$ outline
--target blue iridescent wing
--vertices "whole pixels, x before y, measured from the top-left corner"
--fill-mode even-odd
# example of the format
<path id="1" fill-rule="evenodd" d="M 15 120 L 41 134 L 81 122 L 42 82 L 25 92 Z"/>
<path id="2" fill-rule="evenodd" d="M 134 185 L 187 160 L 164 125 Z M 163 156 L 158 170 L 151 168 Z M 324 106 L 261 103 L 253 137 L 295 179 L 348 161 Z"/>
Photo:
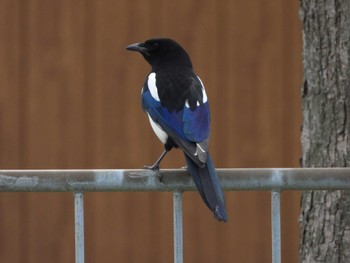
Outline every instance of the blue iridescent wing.
<path id="1" fill-rule="evenodd" d="M 207 146 L 209 135 L 210 116 L 208 103 L 204 88 L 201 84 L 200 80 L 196 80 L 196 91 L 194 91 L 195 95 L 189 96 L 182 110 L 178 111 L 170 111 L 164 106 L 162 106 L 161 102 L 156 93 L 156 87 L 151 86 L 155 84 L 148 78 L 144 85 L 142 93 L 142 107 L 150 116 L 155 123 L 170 136 L 172 140 L 190 156 L 200 167 L 206 162 L 206 154 L 204 157 L 198 154 L 198 146 L 207 151 Z"/>

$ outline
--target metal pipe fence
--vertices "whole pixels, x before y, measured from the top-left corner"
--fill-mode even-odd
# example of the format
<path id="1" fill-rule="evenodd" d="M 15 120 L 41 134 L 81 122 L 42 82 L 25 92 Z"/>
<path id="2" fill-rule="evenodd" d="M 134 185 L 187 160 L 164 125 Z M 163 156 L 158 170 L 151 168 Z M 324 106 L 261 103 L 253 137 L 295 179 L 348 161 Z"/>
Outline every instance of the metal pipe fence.
<path id="1" fill-rule="evenodd" d="M 0 170 L 0 192 L 72 192 L 74 196 L 75 220 L 75 247 L 76 263 L 84 263 L 84 192 L 119 191 L 168 191 L 173 192 L 174 256 L 174 263 L 183 263 L 182 199 L 182 192 L 196 190 L 195 185 L 185 169 L 169 169 L 161 170 L 159 174 L 150 170 Z M 281 234 L 280 211 L 280 192 L 284 190 L 350 190 L 350 168 L 268 168 L 256 169 L 216 169 L 224 191 L 253 190 L 263 190 L 271 192 L 272 263 L 281 263 Z"/>

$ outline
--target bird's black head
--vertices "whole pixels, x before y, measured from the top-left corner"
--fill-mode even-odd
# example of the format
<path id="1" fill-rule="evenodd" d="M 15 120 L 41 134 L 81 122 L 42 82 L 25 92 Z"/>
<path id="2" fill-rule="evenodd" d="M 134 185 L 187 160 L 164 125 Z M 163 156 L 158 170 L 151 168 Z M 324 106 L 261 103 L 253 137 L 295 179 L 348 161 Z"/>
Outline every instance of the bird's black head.
<path id="1" fill-rule="evenodd" d="M 142 43 L 136 43 L 128 46 L 127 49 L 132 51 L 136 51 L 140 52 L 143 56 L 151 65 L 153 69 L 159 68 L 167 66 L 175 66 L 188 67 L 192 68 L 192 64 L 190 58 L 186 52 L 178 43 L 171 39 L 165 38 L 153 38 L 155 39 L 150 39 Z"/>

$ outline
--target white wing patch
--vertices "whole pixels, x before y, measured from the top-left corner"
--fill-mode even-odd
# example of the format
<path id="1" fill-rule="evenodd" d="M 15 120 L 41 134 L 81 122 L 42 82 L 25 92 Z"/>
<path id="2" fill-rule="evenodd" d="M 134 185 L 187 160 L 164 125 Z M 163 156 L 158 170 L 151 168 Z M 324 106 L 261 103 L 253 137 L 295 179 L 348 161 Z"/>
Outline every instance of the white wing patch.
<path id="1" fill-rule="evenodd" d="M 200 82 L 201 82 L 203 95 L 203 103 L 206 103 L 208 100 L 204 85 L 202 81 L 199 77 L 200 76 L 197 76 Z"/>
<path id="2" fill-rule="evenodd" d="M 190 108 L 190 106 L 188 102 L 188 100 L 186 100 L 185 105 L 187 108 Z M 197 101 L 197 106 L 200 106 L 199 101 Z"/>
<path id="3" fill-rule="evenodd" d="M 157 123 L 153 121 L 153 119 L 149 116 L 151 115 L 147 114 L 148 115 L 151 126 L 154 132 L 162 143 L 164 144 L 166 143 L 168 138 L 168 134 L 163 130 L 161 128 Z"/>
<path id="4" fill-rule="evenodd" d="M 152 72 L 153 73 L 149 74 L 148 79 L 148 83 L 147 81 L 148 87 L 152 97 L 157 101 L 160 101 L 158 94 L 158 90 L 156 84 L 156 73 Z"/>
<path id="5" fill-rule="evenodd" d="M 203 141 L 198 143 L 196 143 L 196 152 L 193 154 L 196 156 L 198 156 L 198 158 L 202 163 L 206 163 L 207 162 L 208 150 L 208 140 Z"/>
<path id="6" fill-rule="evenodd" d="M 198 149 L 202 151 L 204 153 L 207 151 L 205 150 L 201 147 L 199 143 L 196 143 Z"/>
<path id="7" fill-rule="evenodd" d="M 197 75 L 197 77 L 199 80 L 200 81 L 203 95 L 203 103 L 205 103 L 209 100 L 208 99 L 204 86 L 204 85 L 200 78 Z M 186 100 L 185 105 L 188 108 L 190 108 L 190 106 L 188 102 L 188 100 Z M 200 104 L 198 100 L 196 104 L 198 106 L 200 106 Z"/>

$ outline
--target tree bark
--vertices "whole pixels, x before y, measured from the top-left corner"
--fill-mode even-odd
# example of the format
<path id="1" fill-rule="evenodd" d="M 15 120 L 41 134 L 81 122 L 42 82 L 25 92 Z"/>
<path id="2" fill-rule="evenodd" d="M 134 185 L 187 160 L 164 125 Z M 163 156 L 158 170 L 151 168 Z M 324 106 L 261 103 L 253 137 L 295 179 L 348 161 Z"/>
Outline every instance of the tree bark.
<path id="1" fill-rule="evenodd" d="M 304 80 L 302 90 L 303 122 L 301 139 L 303 148 L 302 167 L 345 167 L 350 166 L 350 67 L 349 63 L 350 57 L 350 15 L 349 0 L 301 0 L 300 14 L 303 25 L 303 50 Z M 302 194 L 300 224 L 301 233 L 300 246 L 300 262 L 322 262 L 329 263 L 350 262 L 350 191 L 306 191 Z"/>

